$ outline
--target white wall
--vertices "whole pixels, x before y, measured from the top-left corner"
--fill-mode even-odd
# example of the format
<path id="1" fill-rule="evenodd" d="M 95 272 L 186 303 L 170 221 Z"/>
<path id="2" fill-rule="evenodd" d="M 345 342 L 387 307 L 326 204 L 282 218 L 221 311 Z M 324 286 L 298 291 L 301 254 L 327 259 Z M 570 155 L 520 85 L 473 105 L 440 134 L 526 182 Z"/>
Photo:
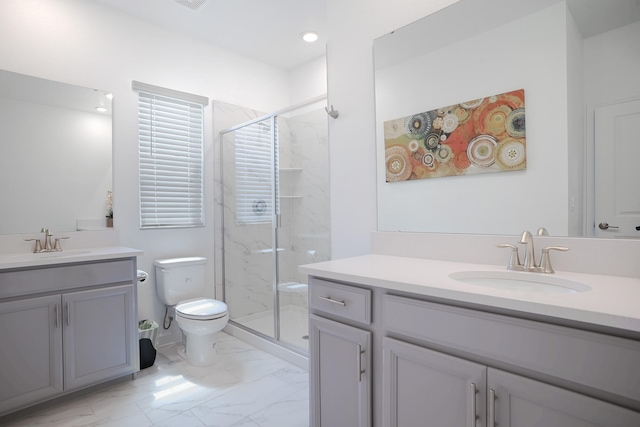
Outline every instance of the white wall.
<path id="1" fill-rule="evenodd" d="M 295 105 L 301 103 L 318 96 L 327 94 L 327 70 L 326 57 L 323 56 L 300 66 L 290 72 L 290 104 Z"/>
<path id="2" fill-rule="evenodd" d="M 120 244 L 144 250 L 144 255 L 138 258 L 138 267 L 152 273 L 152 261 L 159 258 L 198 254 L 209 258 L 207 277 L 211 284 L 209 294 L 213 295 L 214 222 L 213 217 L 213 179 L 205 187 L 206 213 L 206 229 L 140 230 L 138 213 L 137 96 L 131 89 L 131 81 L 135 80 L 204 96 L 264 111 L 272 111 L 289 105 L 289 73 L 273 67 L 143 22 L 93 2 L 78 0 L 3 0 L 0 4 L 0 68 L 21 73 L 77 85 L 108 90 L 114 94 L 113 107 L 114 223 Z M 156 297 L 153 279 L 139 286 L 139 317 L 161 320 L 165 310 Z M 213 177 L 213 140 L 212 109 L 211 104 L 205 109 L 205 174 Z M 1 236 L 2 251 L 27 252 L 31 246 L 20 239 Z M 112 233 L 95 233 L 89 242 L 97 246 L 104 242 L 113 242 Z M 74 236 L 66 242 L 68 249 L 88 239 L 84 236 Z"/>
<path id="3" fill-rule="evenodd" d="M 330 149 L 330 191 L 331 197 L 332 259 L 370 253 L 370 232 L 377 230 L 376 213 L 376 174 L 373 48 L 374 39 L 455 2 L 455 0 L 349 0 L 327 0 L 328 33 L 327 63 L 329 104 L 333 104 L 340 113 L 339 118 L 330 122 L 329 133 Z"/>

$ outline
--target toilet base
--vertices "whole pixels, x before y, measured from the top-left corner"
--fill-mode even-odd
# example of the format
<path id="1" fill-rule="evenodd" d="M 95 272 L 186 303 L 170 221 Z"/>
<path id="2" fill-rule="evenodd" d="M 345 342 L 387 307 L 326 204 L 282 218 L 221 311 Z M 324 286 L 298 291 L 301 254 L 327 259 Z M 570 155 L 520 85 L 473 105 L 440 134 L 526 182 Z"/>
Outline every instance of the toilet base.
<path id="1" fill-rule="evenodd" d="M 207 335 L 201 335 L 185 334 L 186 347 L 179 349 L 178 354 L 186 360 L 191 365 L 201 367 L 212 366 L 218 360 L 216 345 L 215 334 Z"/>

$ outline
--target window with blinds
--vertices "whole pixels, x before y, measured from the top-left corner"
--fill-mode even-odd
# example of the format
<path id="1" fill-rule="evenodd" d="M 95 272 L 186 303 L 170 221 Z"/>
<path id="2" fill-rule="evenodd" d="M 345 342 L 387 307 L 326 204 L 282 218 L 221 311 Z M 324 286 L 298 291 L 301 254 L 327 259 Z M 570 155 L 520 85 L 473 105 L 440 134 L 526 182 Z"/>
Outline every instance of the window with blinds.
<path id="1" fill-rule="evenodd" d="M 239 224 L 260 224 L 271 223 L 273 219 L 275 199 L 275 213 L 279 214 L 278 194 L 279 190 L 277 121 L 273 117 L 273 133 L 272 129 L 272 118 L 245 126 L 235 132 L 235 159 L 236 181 L 236 219 Z"/>
<path id="2" fill-rule="evenodd" d="M 139 148 L 140 228 L 167 228 L 204 226 L 204 164 L 203 159 L 204 127 L 204 106 L 209 103 L 207 98 L 134 82 L 132 87 L 138 91 Z"/>

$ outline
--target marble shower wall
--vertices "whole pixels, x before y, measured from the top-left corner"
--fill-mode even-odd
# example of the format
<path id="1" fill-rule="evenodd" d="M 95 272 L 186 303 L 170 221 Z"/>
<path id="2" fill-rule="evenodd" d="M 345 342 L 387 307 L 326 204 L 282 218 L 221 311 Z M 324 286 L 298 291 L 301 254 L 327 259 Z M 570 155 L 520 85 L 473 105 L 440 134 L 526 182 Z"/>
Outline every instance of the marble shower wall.
<path id="1" fill-rule="evenodd" d="M 280 273 L 279 283 L 295 282 L 306 283 L 306 278 L 296 271 L 299 264 L 328 260 L 330 255 L 328 172 L 328 142 L 327 116 L 320 105 L 317 110 L 298 114 L 294 112 L 278 118 L 280 153 L 280 198 L 281 226 L 278 230 L 278 249 Z M 272 289 L 274 277 L 271 224 L 238 225 L 235 216 L 235 173 L 234 134 L 230 133 L 218 140 L 217 158 L 216 165 L 221 165 L 216 175 L 216 230 L 222 238 L 216 240 L 216 283 L 221 285 L 223 267 L 226 282 L 225 295 L 232 319 L 274 309 Z M 233 121 L 243 117 L 245 121 L 261 115 L 256 112 L 228 104 L 216 102 L 214 106 L 214 121 L 227 124 L 218 131 L 239 123 Z M 280 305 L 294 304 L 307 307 L 307 293 L 280 293 Z M 222 265 L 222 241 L 224 241 L 225 265 Z M 224 225 L 220 218 L 224 214 Z"/>
<path id="2" fill-rule="evenodd" d="M 281 137 L 280 175 L 281 197 L 280 204 L 282 217 L 281 246 L 285 249 L 280 256 L 280 283 L 289 282 L 306 283 L 306 276 L 298 273 L 298 265 L 330 260 L 330 235 L 329 186 L 328 117 L 325 110 L 321 108 L 281 120 L 286 121 L 288 129 L 287 137 Z"/>

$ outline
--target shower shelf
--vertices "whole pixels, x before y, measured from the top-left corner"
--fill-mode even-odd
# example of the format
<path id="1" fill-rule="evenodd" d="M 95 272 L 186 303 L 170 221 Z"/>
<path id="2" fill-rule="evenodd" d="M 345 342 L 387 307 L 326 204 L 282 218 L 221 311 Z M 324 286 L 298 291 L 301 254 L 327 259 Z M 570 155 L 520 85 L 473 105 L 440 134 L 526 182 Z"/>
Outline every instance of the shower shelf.
<path id="1" fill-rule="evenodd" d="M 290 195 L 288 196 L 280 196 L 280 199 L 300 199 L 304 197 L 300 195 Z"/>
<path id="2" fill-rule="evenodd" d="M 300 168 L 280 168 L 279 171 L 284 172 L 300 172 L 304 169 Z"/>

